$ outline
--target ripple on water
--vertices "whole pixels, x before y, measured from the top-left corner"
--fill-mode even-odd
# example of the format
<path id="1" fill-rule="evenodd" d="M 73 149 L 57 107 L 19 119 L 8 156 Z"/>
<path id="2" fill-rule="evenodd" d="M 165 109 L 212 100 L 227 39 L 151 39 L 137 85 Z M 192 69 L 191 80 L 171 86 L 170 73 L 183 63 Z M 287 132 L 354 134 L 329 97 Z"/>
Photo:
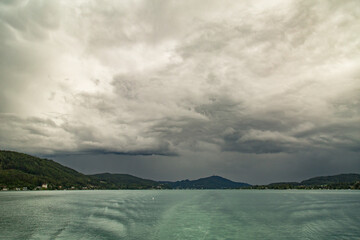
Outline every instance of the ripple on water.
<path id="1" fill-rule="evenodd" d="M 122 223 L 113 218 L 109 218 L 97 216 L 90 216 L 88 220 L 86 225 L 88 228 L 92 228 L 93 232 L 98 232 L 99 237 L 100 235 L 106 233 L 106 235 L 109 235 L 118 238 L 122 238 L 126 236 L 127 235 L 127 231 L 126 226 Z"/>
<path id="2" fill-rule="evenodd" d="M 0 239 L 104 239 L 150 240 L 187 239 L 316 239 L 330 240 L 335 239 L 360 239 L 360 192 L 343 192 L 339 191 L 335 193 L 327 191 L 226 191 L 111 191 L 49 192 L 45 194 L 36 192 L 26 192 L 21 194 L 7 193 L 0 193 Z"/>

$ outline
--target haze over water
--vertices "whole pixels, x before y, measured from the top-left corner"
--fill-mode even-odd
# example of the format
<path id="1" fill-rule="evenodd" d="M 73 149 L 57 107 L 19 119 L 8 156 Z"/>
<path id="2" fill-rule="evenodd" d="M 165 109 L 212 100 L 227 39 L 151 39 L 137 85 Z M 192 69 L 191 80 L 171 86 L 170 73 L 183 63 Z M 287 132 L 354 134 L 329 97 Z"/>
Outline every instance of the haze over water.
<path id="1" fill-rule="evenodd" d="M 198 190 L 146 191 L 54 191 L 32 192 L 0 192 L 0 239 L 181 239 L 360 239 L 360 191 L 301 191 L 297 190 L 285 191 L 229 190 Z"/>

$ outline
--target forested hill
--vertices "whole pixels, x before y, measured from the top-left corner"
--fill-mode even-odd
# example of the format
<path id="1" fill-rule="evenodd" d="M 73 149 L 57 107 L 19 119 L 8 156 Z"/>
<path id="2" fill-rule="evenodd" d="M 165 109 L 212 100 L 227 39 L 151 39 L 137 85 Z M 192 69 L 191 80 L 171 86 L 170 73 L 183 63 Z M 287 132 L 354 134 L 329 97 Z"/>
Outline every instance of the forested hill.
<path id="1" fill-rule="evenodd" d="M 9 151 L 0 151 L 0 186 L 11 188 L 16 187 L 27 187 L 31 189 L 46 183 L 55 188 L 67 188 L 91 185 L 91 178 L 70 168 L 64 166 L 51 160 L 42 159 L 21 153 Z"/>
<path id="2" fill-rule="evenodd" d="M 46 188 L 49 189 L 137 189 L 160 188 L 164 185 L 153 181 L 139 178 L 125 174 L 107 174 L 85 175 L 51 160 L 38 158 L 36 157 L 21 153 L 9 151 L 0 151 L 0 190 L 4 188 L 8 189 L 23 188 L 25 187 L 29 189 L 41 188 L 43 184 L 47 184 Z"/>

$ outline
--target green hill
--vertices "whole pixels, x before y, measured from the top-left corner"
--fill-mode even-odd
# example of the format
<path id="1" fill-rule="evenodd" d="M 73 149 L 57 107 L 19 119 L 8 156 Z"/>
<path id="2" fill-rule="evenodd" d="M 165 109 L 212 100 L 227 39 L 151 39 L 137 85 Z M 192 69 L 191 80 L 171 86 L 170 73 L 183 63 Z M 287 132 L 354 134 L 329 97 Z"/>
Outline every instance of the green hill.
<path id="1" fill-rule="evenodd" d="M 43 159 L 25 154 L 11 151 L 0 151 L 0 186 L 1 188 L 5 187 L 10 189 L 27 187 L 29 189 L 33 189 L 45 183 L 48 184 L 48 189 L 137 189 L 160 188 L 162 185 L 154 181 L 139 178 L 125 174 L 107 174 L 85 175 L 51 160 Z"/>
<path id="2" fill-rule="evenodd" d="M 51 160 L 37 158 L 26 154 L 9 151 L 0 151 L 0 186 L 6 186 L 10 188 L 17 187 L 24 187 L 33 188 L 37 186 L 41 186 L 43 183 L 47 183 L 51 188 L 59 188 L 60 185 L 62 188 L 77 187 L 91 185 L 91 178 L 72 169 L 61 165 Z"/>

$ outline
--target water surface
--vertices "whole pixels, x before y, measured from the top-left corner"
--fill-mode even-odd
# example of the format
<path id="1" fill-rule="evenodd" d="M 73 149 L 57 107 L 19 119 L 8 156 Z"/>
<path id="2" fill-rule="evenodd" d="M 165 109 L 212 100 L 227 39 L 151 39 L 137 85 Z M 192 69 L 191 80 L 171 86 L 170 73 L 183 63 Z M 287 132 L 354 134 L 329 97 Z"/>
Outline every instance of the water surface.
<path id="1" fill-rule="evenodd" d="M 170 190 L 157 191 L 149 190 L 137 191 L 133 190 L 127 191 L 56 191 L 0 192 L 0 239 L 152 239 L 261 239 L 360 239 L 360 191 L 333 191 L 287 190 L 283 191 L 267 190 Z"/>

